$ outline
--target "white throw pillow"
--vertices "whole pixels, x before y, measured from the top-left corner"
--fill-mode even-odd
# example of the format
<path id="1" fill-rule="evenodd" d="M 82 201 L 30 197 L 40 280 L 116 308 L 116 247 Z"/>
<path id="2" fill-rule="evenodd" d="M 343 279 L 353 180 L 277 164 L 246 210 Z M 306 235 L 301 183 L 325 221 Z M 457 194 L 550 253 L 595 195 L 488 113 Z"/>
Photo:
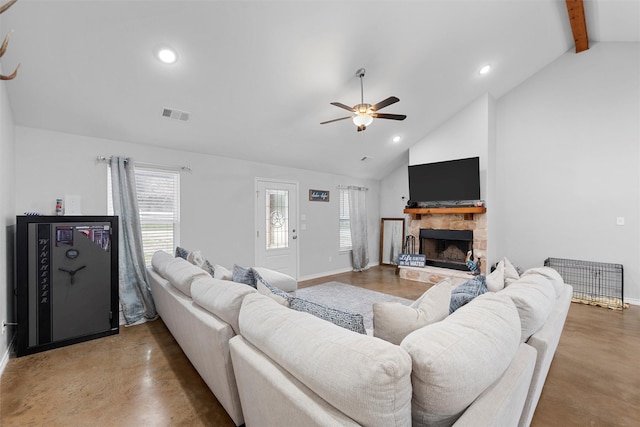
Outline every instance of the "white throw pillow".
<path id="1" fill-rule="evenodd" d="M 497 265 L 495 270 L 493 272 L 486 276 L 486 280 L 487 288 L 489 292 L 497 292 L 503 289 L 505 284 L 504 276 L 505 274 L 505 264 L 503 259 Z"/>
<path id="2" fill-rule="evenodd" d="M 232 271 L 220 265 L 216 264 L 214 266 L 214 278 L 222 280 L 232 280 Z"/>
<path id="3" fill-rule="evenodd" d="M 507 287 L 512 283 L 520 278 L 520 277 L 516 269 L 506 257 L 503 258 L 505 270 L 504 271 L 504 286 Z"/>
<path id="4" fill-rule="evenodd" d="M 429 289 L 409 307 L 396 302 L 379 302 L 373 304 L 373 312 L 374 336 L 397 345 L 410 333 L 424 326 L 441 320 L 447 317 L 449 313 L 449 306 L 451 295 L 451 284 L 449 280 L 445 279 Z"/>

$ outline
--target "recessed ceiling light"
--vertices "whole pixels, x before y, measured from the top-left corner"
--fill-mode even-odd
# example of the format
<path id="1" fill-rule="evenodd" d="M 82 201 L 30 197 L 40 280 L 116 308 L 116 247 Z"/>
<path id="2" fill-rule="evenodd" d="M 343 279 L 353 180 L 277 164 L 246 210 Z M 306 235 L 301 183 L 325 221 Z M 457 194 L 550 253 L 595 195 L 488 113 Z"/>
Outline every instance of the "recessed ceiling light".
<path id="1" fill-rule="evenodd" d="M 177 55 L 175 51 L 169 48 L 164 47 L 166 48 L 162 48 L 157 51 L 157 55 L 158 59 L 164 63 L 169 64 L 175 63 L 177 59 Z"/>
<path id="2" fill-rule="evenodd" d="M 395 136 L 392 138 L 392 142 L 395 143 L 396 143 L 400 142 L 401 138 L 400 136 Z"/>
<path id="3" fill-rule="evenodd" d="M 488 73 L 491 69 L 491 65 L 487 64 L 488 65 L 484 65 L 479 71 L 479 74 L 484 75 Z"/>

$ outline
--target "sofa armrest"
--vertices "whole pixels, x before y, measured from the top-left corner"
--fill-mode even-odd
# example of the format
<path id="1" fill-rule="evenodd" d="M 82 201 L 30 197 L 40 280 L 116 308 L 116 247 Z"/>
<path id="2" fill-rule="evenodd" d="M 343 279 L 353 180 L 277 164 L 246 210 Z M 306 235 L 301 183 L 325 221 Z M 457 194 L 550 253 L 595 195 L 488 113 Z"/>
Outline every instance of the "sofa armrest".
<path id="1" fill-rule="evenodd" d="M 531 382 L 537 354 L 535 350 L 526 344 L 520 344 L 517 354 L 501 378 L 478 397 L 466 410 L 454 424 L 455 427 L 515 426 L 519 422 Z"/>
<path id="2" fill-rule="evenodd" d="M 260 274 L 261 277 L 271 285 L 276 287 L 285 292 L 291 292 L 297 290 L 297 283 L 296 279 L 286 274 L 273 270 L 263 267 L 253 267 L 254 270 Z"/>
<path id="3" fill-rule="evenodd" d="M 537 350 L 538 354 L 529 393 L 527 399 L 519 425 L 522 426 L 529 426 L 533 417 L 538 402 L 551 364 L 560 339 L 571 302 L 573 293 L 573 289 L 571 285 L 565 285 L 563 293 L 558 297 L 551 313 L 549 317 L 541 329 L 532 335 L 526 343 Z"/>
<path id="4" fill-rule="evenodd" d="M 288 425 L 292 426 L 319 427 L 330 425 L 351 427 L 360 425 L 326 402 L 288 372 L 280 367 L 272 360 L 241 336 L 236 336 L 229 341 L 232 361 L 240 398 L 243 409 L 246 426 L 280 427 Z"/>

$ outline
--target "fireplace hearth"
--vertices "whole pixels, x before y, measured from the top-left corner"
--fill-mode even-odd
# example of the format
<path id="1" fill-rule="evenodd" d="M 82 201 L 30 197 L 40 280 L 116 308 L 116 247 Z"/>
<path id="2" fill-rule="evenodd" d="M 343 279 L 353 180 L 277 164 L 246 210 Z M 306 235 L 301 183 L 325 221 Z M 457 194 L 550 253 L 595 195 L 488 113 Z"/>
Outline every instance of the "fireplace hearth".
<path id="1" fill-rule="evenodd" d="M 473 251 L 473 230 L 468 230 L 419 229 L 419 251 L 426 256 L 426 265 L 438 267 L 454 269 L 464 271 L 468 269 L 465 262 L 467 251 Z"/>

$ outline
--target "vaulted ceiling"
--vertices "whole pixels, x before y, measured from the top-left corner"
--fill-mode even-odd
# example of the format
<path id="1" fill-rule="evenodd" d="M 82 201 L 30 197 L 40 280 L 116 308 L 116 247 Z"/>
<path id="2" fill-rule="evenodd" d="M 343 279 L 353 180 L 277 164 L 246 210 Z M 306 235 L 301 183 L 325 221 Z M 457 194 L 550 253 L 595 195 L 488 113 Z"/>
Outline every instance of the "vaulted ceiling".
<path id="1" fill-rule="evenodd" d="M 18 77 L 6 83 L 16 125 L 243 159 L 379 180 L 404 161 L 408 148 L 476 98 L 486 93 L 498 98 L 574 47 L 565 1 L 552 0 L 466 1 L 461 0 L 387 1 L 184 1 L 55 1 L 20 0 L 0 17 L 2 35 L 13 29 L 13 37 L 1 64 L 5 75 L 21 63 Z M 640 0 L 586 0 L 584 6 L 590 43 L 613 41 L 640 41 Z M 322 121 L 344 116 L 346 112 L 329 104 L 334 100 L 351 106 L 360 102 L 360 84 L 355 72 L 364 66 L 364 102 L 373 104 L 393 94 L 401 100 L 383 111 L 408 115 L 405 121 L 377 120 L 363 132 L 358 132 L 350 119 L 320 126 Z M 155 49 L 168 45 L 178 52 L 178 62 L 167 66 L 154 57 Z M 191 113 L 188 122 L 161 117 L 165 106 Z M 493 67 L 488 75 L 479 75 L 479 68 L 487 63 Z M 391 141 L 396 134 L 402 138 L 398 144 Z"/>

